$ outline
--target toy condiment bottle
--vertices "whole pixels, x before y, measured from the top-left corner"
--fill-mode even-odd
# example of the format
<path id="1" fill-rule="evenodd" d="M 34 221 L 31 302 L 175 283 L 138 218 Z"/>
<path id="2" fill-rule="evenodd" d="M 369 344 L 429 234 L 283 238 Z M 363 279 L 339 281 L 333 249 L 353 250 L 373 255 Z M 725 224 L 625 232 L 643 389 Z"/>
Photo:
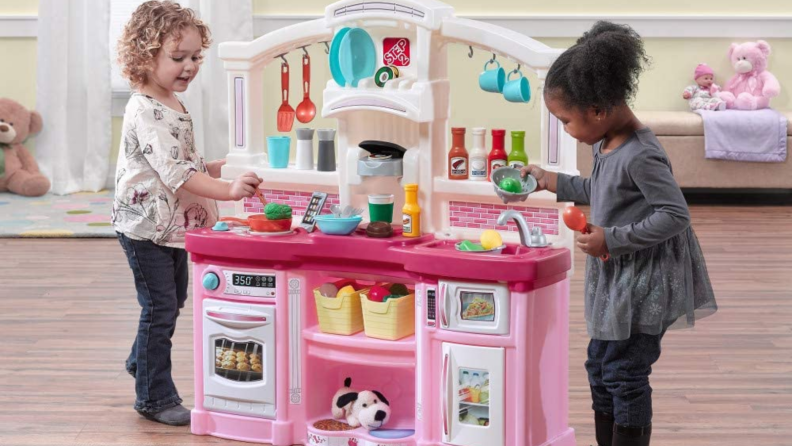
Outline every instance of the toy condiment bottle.
<path id="1" fill-rule="evenodd" d="M 492 144 L 493 146 L 488 158 L 488 167 L 487 180 L 490 180 L 492 173 L 498 168 L 506 166 L 508 157 L 504 148 L 505 146 L 505 135 L 506 131 L 503 129 L 492 129 Z"/>
<path id="2" fill-rule="evenodd" d="M 473 143 L 472 148 L 469 154 L 470 169 L 469 170 L 469 180 L 482 181 L 487 179 L 488 174 L 487 166 L 488 162 L 487 157 L 487 153 L 485 147 L 485 139 L 486 129 L 484 128 L 478 127 L 472 129 L 473 139 Z"/>
<path id="3" fill-rule="evenodd" d="M 466 129 L 456 127 L 452 129 L 452 147 L 449 153 L 448 160 L 448 171 L 449 179 L 456 180 L 464 180 L 468 179 L 468 153 L 465 147 L 465 135 Z"/>
<path id="4" fill-rule="evenodd" d="M 405 194 L 405 203 L 402 210 L 403 214 L 403 236 L 408 237 L 419 237 L 421 234 L 420 215 L 421 211 L 418 202 L 418 184 L 407 184 L 404 186 Z"/>
<path id="5" fill-rule="evenodd" d="M 511 131 L 512 141 L 512 148 L 508 157 L 508 166 L 519 169 L 527 165 L 528 163 L 528 158 L 524 149 L 525 131 Z"/>

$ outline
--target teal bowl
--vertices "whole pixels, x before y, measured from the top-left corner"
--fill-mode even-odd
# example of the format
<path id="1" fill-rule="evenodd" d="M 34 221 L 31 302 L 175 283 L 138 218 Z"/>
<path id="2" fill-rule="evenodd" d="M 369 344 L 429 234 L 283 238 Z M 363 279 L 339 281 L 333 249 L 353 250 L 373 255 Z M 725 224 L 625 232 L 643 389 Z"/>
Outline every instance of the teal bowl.
<path id="1" fill-rule="evenodd" d="M 315 219 L 319 228 L 322 233 L 330 235 L 348 235 L 355 231 L 362 220 L 362 216 L 357 216 L 346 218 L 337 218 L 333 215 L 325 214 L 327 215 L 320 215 L 315 217 Z"/>
<path id="2" fill-rule="evenodd" d="M 377 53 L 375 44 L 368 32 L 361 28 L 352 28 L 342 38 L 339 53 L 339 60 L 341 72 L 346 82 L 353 87 L 357 87 L 360 80 L 374 76 L 376 69 L 377 57 Z"/>
<path id="3" fill-rule="evenodd" d="M 339 54 L 341 46 L 341 43 L 345 35 L 349 32 L 351 28 L 343 28 L 334 36 L 329 53 L 329 64 L 332 77 L 339 86 L 344 87 L 346 83 L 344 76 L 341 71 Z"/>

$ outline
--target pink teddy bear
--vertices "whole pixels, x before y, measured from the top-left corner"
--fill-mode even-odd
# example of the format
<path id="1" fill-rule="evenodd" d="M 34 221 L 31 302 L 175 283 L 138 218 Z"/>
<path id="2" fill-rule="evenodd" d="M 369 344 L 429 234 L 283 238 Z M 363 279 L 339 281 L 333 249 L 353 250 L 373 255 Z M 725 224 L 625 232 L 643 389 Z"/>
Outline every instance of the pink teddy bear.
<path id="1" fill-rule="evenodd" d="M 729 57 L 733 67 L 737 73 L 731 79 L 720 94 L 721 98 L 726 101 L 728 108 L 744 110 L 755 110 L 769 107 L 770 99 L 780 94 L 780 85 L 776 77 L 766 70 L 767 64 L 767 59 L 771 52 L 769 44 L 762 40 L 754 42 L 748 42 L 740 44 L 732 43 L 729 52 Z"/>

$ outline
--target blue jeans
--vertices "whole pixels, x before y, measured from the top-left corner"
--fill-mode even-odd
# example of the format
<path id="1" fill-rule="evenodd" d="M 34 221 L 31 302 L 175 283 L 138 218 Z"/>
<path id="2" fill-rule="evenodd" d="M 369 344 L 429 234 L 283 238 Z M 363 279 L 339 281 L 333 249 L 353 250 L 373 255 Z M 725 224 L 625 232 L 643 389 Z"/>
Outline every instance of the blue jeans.
<path id="1" fill-rule="evenodd" d="M 592 339 L 588 347 L 588 359 L 585 364 L 588 373 L 593 402 L 592 408 L 596 412 L 613 415 L 616 424 L 629 427 L 643 427 L 652 423 L 652 390 L 648 380 L 652 370 L 651 366 L 658 360 L 661 352 L 660 344 L 665 331 L 659 335 L 633 334 L 629 339 L 618 341 L 607 341 Z"/>
<path id="2" fill-rule="evenodd" d="M 187 299 L 188 275 L 188 264 L 186 250 L 161 246 L 149 241 L 132 240 L 119 232 L 118 239 L 125 253 L 134 276 L 138 302 L 142 308 L 136 337 L 126 364 L 127 371 L 135 377 L 136 402 L 134 407 L 138 412 L 156 413 L 182 403 L 179 396 L 171 375 L 171 339 L 175 330 L 177 318 Z"/>

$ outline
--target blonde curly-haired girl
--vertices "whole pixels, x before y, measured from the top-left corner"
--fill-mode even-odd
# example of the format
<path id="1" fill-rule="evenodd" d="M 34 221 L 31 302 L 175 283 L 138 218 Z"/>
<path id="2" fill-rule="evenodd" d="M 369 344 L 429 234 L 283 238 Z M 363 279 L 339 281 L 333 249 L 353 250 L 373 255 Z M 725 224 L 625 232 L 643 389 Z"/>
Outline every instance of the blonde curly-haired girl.
<path id="1" fill-rule="evenodd" d="M 136 410 L 147 419 L 171 425 L 185 425 L 190 423 L 190 411 L 183 407 L 171 375 L 171 341 L 179 311 L 186 301 L 188 281 L 187 255 L 183 247 L 185 231 L 213 226 L 219 216 L 216 200 L 239 200 L 253 195 L 261 180 L 255 173 L 249 172 L 228 183 L 219 179 L 224 159 L 207 163 L 195 148 L 192 118 L 176 94 L 184 92 L 199 72 L 204 52 L 211 44 L 210 30 L 191 10 L 171 1 L 149 1 L 136 8 L 118 43 L 118 61 L 134 92 L 126 107 L 116 175 L 116 190 L 113 211 L 113 224 L 134 276 L 138 301 L 142 308 L 137 335 L 126 363 L 127 370 L 136 380 Z"/>

